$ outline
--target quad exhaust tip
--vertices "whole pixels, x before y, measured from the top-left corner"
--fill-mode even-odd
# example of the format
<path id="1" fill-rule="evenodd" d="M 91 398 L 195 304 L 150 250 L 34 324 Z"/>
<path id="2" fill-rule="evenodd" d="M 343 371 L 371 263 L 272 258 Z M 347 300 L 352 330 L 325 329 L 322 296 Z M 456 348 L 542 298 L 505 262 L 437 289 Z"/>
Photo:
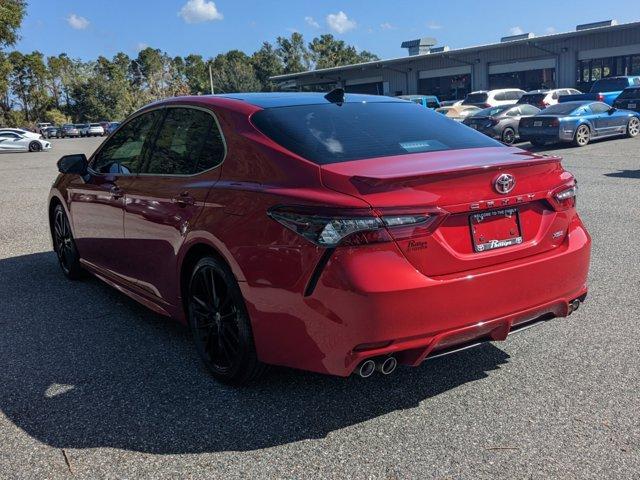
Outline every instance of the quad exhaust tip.
<path id="1" fill-rule="evenodd" d="M 380 360 L 376 364 L 376 369 L 383 374 L 386 375 L 393 373 L 397 366 L 397 361 L 394 356 L 390 356 Z"/>
<path id="2" fill-rule="evenodd" d="M 569 315 L 574 312 L 578 310 L 580 306 L 580 300 L 578 299 L 576 299 L 568 303 L 568 311 L 567 315 Z"/>
<path id="3" fill-rule="evenodd" d="M 368 359 L 363 361 L 359 366 L 357 370 L 358 375 L 363 378 L 369 378 L 376 370 L 385 375 L 389 375 L 394 372 L 397 366 L 397 362 L 396 358 L 392 356 L 385 357 L 374 359 Z"/>
<path id="4" fill-rule="evenodd" d="M 358 369 L 358 375 L 363 378 L 367 378 L 371 376 L 374 372 L 376 369 L 376 365 L 374 361 L 370 359 L 363 361 L 360 365 Z"/>

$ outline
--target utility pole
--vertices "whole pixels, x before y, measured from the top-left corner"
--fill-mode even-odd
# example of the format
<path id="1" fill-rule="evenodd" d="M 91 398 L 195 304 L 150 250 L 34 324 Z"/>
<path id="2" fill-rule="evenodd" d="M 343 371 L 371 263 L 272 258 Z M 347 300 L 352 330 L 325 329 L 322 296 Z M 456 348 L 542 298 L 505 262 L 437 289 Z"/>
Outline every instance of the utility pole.
<path id="1" fill-rule="evenodd" d="M 213 79 L 212 74 L 212 70 L 211 63 L 209 63 L 209 72 L 210 86 L 210 90 L 212 95 L 214 94 Z"/>

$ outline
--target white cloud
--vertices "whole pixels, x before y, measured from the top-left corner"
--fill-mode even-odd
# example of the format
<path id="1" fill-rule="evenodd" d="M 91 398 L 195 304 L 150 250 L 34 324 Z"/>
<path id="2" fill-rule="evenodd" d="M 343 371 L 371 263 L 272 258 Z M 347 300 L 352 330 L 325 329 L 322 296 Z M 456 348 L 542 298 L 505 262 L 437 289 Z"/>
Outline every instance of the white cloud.
<path id="1" fill-rule="evenodd" d="M 557 32 L 556 28 L 552 26 L 550 26 L 546 28 L 545 31 L 547 34 L 553 34 Z"/>
<path id="2" fill-rule="evenodd" d="M 509 34 L 512 35 L 521 35 L 525 33 L 523 29 L 519 26 L 514 26 L 509 29 Z"/>
<path id="3" fill-rule="evenodd" d="M 394 30 L 396 27 L 388 22 L 383 22 L 385 23 L 380 24 L 380 28 L 383 30 Z"/>
<path id="4" fill-rule="evenodd" d="M 310 26 L 314 28 L 320 28 L 320 26 L 319 24 L 314 18 L 310 16 L 306 16 L 304 19 L 306 23 Z"/>
<path id="5" fill-rule="evenodd" d="M 149 47 L 148 43 L 140 42 L 136 44 L 136 51 L 139 52 Z"/>
<path id="6" fill-rule="evenodd" d="M 67 18 L 67 22 L 73 29 L 82 30 L 86 29 L 90 23 L 87 19 L 74 13 L 70 13 Z"/>
<path id="7" fill-rule="evenodd" d="M 337 12 L 339 13 L 334 14 L 330 14 L 326 16 L 326 21 L 330 29 L 340 34 L 344 33 L 355 28 L 356 26 L 356 22 L 348 18 L 348 16 L 342 11 Z"/>
<path id="8" fill-rule="evenodd" d="M 427 28 L 431 29 L 432 30 L 438 30 L 442 28 L 442 25 L 439 24 L 435 22 L 432 21 L 427 24 Z"/>
<path id="9" fill-rule="evenodd" d="M 202 0 L 188 0 L 182 7 L 178 14 L 186 23 L 192 24 L 223 19 L 223 14 L 219 12 L 214 2 Z"/>

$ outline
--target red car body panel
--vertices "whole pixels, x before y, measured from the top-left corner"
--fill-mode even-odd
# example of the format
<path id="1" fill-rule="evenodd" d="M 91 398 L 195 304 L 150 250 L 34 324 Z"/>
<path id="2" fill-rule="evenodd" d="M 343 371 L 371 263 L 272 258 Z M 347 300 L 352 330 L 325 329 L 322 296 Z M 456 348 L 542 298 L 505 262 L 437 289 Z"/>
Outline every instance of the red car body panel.
<path id="1" fill-rule="evenodd" d="M 573 184 L 573 177 L 561 167 L 560 158 L 535 155 L 516 148 L 499 147 L 424 153 L 345 162 L 319 166 L 300 157 L 269 139 L 252 124 L 251 115 L 261 109 L 247 102 L 221 97 L 186 97 L 152 105 L 190 105 L 210 109 L 217 115 L 227 146 L 227 156 L 220 167 L 192 177 L 90 176 L 61 175 L 53 186 L 50 199 L 59 199 L 67 211 L 83 264 L 102 279 L 157 312 L 186 322 L 182 299 L 185 261 L 193 250 L 207 246 L 226 261 L 238 281 L 248 309 L 259 359 L 267 363 L 344 376 L 349 375 L 363 359 L 393 353 L 402 364 L 416 365 L 433 352 L 478 338 L 504 339 L 514 325 L 545 315 L 566 316 L 569 302 L 586 294 L 591 240 L 574 208 L 557 208 L 553 195 L 559 189 Z M 325 251 L 270 218 L 266 212 L 275 205 L 303 205 L 372 210 L 420 209 L 438 216 L 434 231 L 421 237 L 355 246 L 337 246 L 320 272 L 315 288 L 308 292 L 310 279 Z M 503 249 L 475 253 L 468 218 L 474 212 L 507 206 L 518 207 L 523 243 Z M 495 176 L 506 171 L 518 178 L 514 190 L 505 196 L 494 191 Z M 174 200 L 186 191 L 191 200 L 185 207 Z M 110 193 L 114 185 L 123 191 L 122 197 L 114 199 Z"/>

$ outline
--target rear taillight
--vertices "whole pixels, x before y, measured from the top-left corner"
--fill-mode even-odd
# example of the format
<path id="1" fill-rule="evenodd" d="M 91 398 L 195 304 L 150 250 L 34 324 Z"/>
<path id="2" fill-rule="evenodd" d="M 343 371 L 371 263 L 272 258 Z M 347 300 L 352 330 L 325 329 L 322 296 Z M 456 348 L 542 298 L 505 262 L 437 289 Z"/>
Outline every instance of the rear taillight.
<path id="1" fill-rule="evenodd" d="M 431 233 L 437 224 L 436 220 L 441 216 L 437 213 L 397 211 L 393 212 L 358 209 L 337 209 L 323 208 L 278 206 L 267 211 L 269 216 L 283 225 L 316 245 L 329 248 L 335 247 L 339 245 L 357 245 L 384 242 L 421 236 Z"/>
<path id="2" fill-rule="evenodd" d="M 577 203 L 577 194 L 578 188 L 577 184 L 574 184 L 570 186 L 564 186 L 556 190 L 552 195 L 552 199 L 554 206 L 556 210 L 564 210 L 575 207 Z"/>
<path id="3" fill-rule="evenodd" d="M 557 118 L 553 118 L 550 123 L 550 126 L 555 127 L 559 127 L 560 123 L 559 119 Z"/>
<path id="4" fill-rule="evenodd" d="M 604 101 L 604 97 L 605 98 L 603 94 L 602 93 L 598 93 L 596 97 L 597 102 L 598 101 L 602 101 L 600 102 Z"/>

